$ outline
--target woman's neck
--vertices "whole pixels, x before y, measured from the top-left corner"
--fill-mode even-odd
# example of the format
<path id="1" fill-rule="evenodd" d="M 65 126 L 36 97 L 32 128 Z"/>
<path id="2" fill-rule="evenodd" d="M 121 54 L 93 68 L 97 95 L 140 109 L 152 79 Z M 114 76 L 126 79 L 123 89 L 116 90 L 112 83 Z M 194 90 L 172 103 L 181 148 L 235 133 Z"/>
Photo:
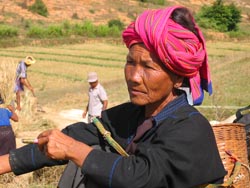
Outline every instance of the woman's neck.
<path id="1" fill-rule="evenodd" d="M 156 115 L 161 111 L 162 111 L 163 108 L 177 97 L 177 95 L 171 95 L 169 96 L 163 100 L 159 101 L 155 103 L 149 104 L 145 106 L 145 117 L 148 118 Z"/>

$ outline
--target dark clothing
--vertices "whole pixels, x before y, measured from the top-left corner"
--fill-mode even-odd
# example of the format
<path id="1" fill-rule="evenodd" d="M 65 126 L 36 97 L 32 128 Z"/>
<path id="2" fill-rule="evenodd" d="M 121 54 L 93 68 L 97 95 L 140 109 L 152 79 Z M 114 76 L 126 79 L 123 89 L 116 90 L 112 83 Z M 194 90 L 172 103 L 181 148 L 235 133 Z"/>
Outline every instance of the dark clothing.
<path id="1" fill-rule="evenodd" d="M 16 147 L 16 141 L 15 136 L 13 131 L 12 126 L 0 126 L 0 155 L 8 154 L 10 150 L 15 149 Z"/>
<path id="2" fill-rule="evenodd" d="M 13 114 L 11 111 L 6 108 L 0 108 L 0 155 L 8 154 L 10 150 L 15 149 L 16 147 L 16 141 L 15 137 L 11 124 L 10 120 Z"/>
<path id="3" fill-rule="evenodd" d="M 82 171 L 86 176 L 88 182 L 94 182 L 98 188 L 110 187 L 115 188 L 181 188 L 188 188 L 207 183 L 221 183 L 226 172 L 224 168 L 218 152 L 213 131 L 208 121 L 194 108 L 187 103 L 184 94 L 166 106 L 157 116 L 153 117 L 153 127 L 136 141 L 136 145 L 135 152 L 128 157 L 123 157 L 117 154 L 115 150 L 111 148 L 111 152 L 93 149 L 87 157 L 82 167 Z M 103 112 L 101 121 L 102 121 L 106 129 L 110 131 L 113 138 L 125 149 L 132 140 L 138 127 L 144 120 L 144 107 L 135 106 L 131 103 L 126 103 L 107 110 Z M 68 161 L 63 161 L 49 160 L 40 152 L 35 144 L 33 144 L 10 152 L 10 162 L 12 170 L 16 174 L 22 174 L 46 166 L 64 164 Z M 93 124 L 76 123 L 65 128 L 63 132 L 72 137 L 89 145 L 100 145 L 105 148 L 105 141 L 99 133 Z M 88 188 L 94 188 L 94 186 L 85 186 Z"/>

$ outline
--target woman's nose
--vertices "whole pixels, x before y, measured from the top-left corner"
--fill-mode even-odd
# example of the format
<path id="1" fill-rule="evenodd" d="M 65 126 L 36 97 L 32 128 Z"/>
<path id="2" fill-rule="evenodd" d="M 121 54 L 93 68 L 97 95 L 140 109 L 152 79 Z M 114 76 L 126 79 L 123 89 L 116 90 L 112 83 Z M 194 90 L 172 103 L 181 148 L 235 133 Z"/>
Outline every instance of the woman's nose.
<path id="1" fill-rule="evenodd" d="M 143 74 L 143 70 L 140 66 L 137 66 L 133 67 L 130 71 L 130 80 L 134 82 L 140 82 L 142 80 Z"/>

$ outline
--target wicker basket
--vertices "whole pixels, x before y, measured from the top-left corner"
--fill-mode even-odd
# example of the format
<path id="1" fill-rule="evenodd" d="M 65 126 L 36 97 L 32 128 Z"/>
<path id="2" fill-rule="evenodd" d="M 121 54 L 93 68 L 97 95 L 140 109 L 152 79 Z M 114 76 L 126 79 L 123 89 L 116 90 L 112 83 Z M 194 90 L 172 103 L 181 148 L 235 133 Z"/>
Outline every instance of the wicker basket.
<path id="1" fill-rule="evenodd" d="M 224 181 L 228 181 L 227 180 L 231 174 L 234 167 L 234 163 L 233 163 L 231 158 L 230 157 L 225 151 L 230 151 L 233 155 L 237 157 L 242 164 L 243 164 L 239 173 L 234 180 L 233 185 L 230 187 L 239 188 L 250 188 L 250 180 L 249 163 L 247 155 L 246 134 L 244 125 L 243 124 L 235 123 L 227 123 L 225 124 L 218 124 L 212 125 L 213 130 L 216 138 L 216 142 L 220 153 L 220 156 L 223 162 L 225 168 L 228 172 L 228 173 L 225 177 Z"/>

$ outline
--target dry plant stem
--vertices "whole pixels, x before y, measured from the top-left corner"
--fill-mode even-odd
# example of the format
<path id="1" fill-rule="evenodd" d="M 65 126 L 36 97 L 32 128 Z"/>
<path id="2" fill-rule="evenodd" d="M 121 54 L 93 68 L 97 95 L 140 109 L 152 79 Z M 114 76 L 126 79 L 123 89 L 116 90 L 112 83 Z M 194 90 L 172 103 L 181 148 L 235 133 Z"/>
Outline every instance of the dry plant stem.
<path id="1" fill-rule="evenodd" d="M 26 138 L 27 139 L 22 139 L 22 143 L 30 144 L 37 143 L 38 143 L 38 139 L 34 139 Z"/>
<path id="2" fill-rule="evenodd" d="M 100 132 L 107 141 L 113 148 L 114 146 L 114 149 L 123 156 L 127 157 L 129 156 L 123 148 L 112 138 L 110 132 L 106 130 L 100 121 L 96 118 L 95 119 L 94 117 L 93 122 L 96 126 Z"/>

